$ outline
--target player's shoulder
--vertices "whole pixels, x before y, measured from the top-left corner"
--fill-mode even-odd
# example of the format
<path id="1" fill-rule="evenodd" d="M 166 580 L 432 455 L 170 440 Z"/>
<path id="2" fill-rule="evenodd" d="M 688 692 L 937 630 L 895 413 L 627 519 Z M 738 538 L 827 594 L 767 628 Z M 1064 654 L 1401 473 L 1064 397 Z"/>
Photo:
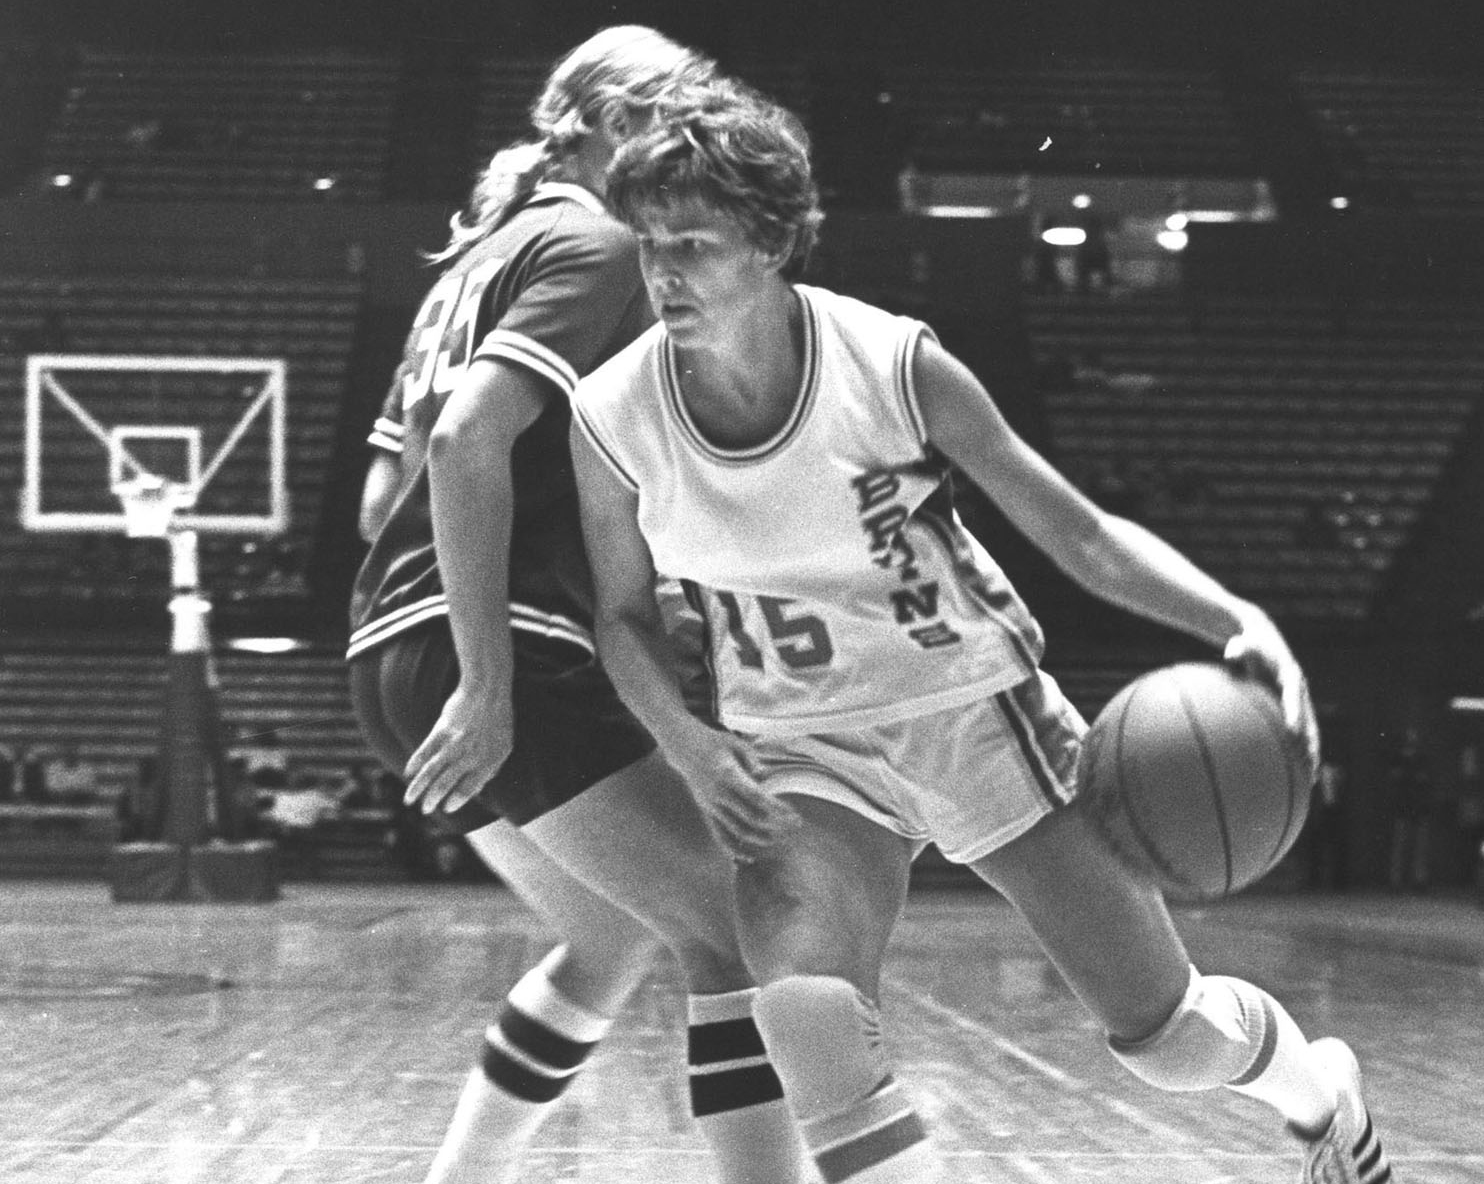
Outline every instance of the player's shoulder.
<path id="1" fill-rule="evenodd" d="M 885 333 L 898 334 L 914 331 L 921 322 L 889 311 L 871 303 L 827 289 L 799 283 L 796 288 L 805 305 L 820 320 L 847 331 L 869 335 Z"/>
<path id="2" fill-rule="evenodd" d="M 543 241 L 549 249 L 579 252 L 598 258 L 630 263 L 637 263 L 638 245 L 631 232 L 608 212 L 601 201 L 586 189 L 573 184 L 548 182 L 538 186 L 522 213 L 543 225 Z"/>
<path id="3" fill-rule="evenodd" d="M 665 330 L 662 323 L 656 322 L 633 340 L 583 378 L 578 385 L 576 398 L 590 405 L 608 405 L 621 403 L 628 399 L 646 397 L 641 388 L 647 389 L 649 377 L 657 376 Z"/>

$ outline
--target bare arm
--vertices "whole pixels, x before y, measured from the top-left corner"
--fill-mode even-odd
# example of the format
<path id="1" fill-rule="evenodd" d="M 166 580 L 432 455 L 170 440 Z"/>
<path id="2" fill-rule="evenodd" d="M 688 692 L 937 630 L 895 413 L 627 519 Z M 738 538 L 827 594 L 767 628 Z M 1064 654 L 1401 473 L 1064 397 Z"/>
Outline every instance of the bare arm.
<path id="1" fill-rule="evenodd" d="M 511 697 L 513 657 L 509 617 L 509 559 L 514 497 L 510 460 L 516 438 L 538 418 L 547 396 L 544 380 L 520 366 L 497 360 L 473 362 L 442 409 L 428 444 L 434 542 L 460 670 L 460 683 L 443 707 L 438 723 L 407 764 L 407 802 L 420 801 L 429 813 L 441 804 L 451 810 L 467 802 L 496 774 L 512 749 L 514 724 Z"/>
<path id="2" fill-rule="evenodd" d="M 1302 672 L 1276 626 L 1259 607 L 1233 594 L 1149 530 L 1097 507 L 1011 429 L 991 397 L 967 367 L 931 340 L 921 340 L 912 371 L 930 442 L 956 463 L 997 504 L 1009 520 L 1080 586 L 1122 608 L 1206 640 L 1279 688 L 1289 729 L 1313 754 L 1317 752 L 1317 731 Z"/>
<path id="3" fill-rule="evenodd" d="M 400 486 L 401 476 L 400 454 L 377 449 L 372 456 L 364 481 L 358 519 L 358 528 L 361 539 L 369 544 L 373 542 L 387 519 Z"/>
<path id="4" fill-rule="evenodd" d="M 650 550 L 637 522 L 638 497 L 607 467 L 574 421 L 570 441 L 581 499 L 584 532 L 595 579 L 597 641 L 604 667 L 628 706 L 655 737 L 667 759 L 685 779 L 724 845 L 738 858 L 748 858 L 767 846 L 778 833 L 798 823 L 791 808 L 759 789 L 746 742 L 697 719 L 686 706 L 654 592 L 656 575 Z"/>

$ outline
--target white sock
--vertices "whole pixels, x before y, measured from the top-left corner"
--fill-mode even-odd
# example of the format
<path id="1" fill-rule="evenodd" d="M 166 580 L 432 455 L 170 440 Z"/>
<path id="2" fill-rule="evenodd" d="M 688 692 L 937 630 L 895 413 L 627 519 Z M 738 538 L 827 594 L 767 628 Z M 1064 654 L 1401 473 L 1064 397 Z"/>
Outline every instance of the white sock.
<path id="1" fill-rule="evenodd" d="M 523 1150 L 613 1022 L 562 996 L 552 984 L 548 972 L 562 953 L 560 947 L 529 972 L 512 988 L 495 1023 L 486 1030 L 482 1062 L 471 1071 L 425 1184 L 500 1184 L 517 1180 Z"/>
<path id="2" fill-rule="evenodd" d="M 832 1184 L 924 1184 L 939 1179 L 940 1164 L 928 1140 L 924 1122 L 905 1093 L 891 1077 L 882 1049 L 877 1008 L 847 980 L 832 976 L 798 974 L 762 987 L 754 1011 L 810 1150 L 824 1178 Z"/>
<path id="3" fill-rule="evenodd" d="M 715 1158 L 720 1184 L 791 1184 L 801 1178 L 805 1152 L 792 1116 L 783 1098 L 783 1088 L 766 1052 L 751 1011 L 756 989 L 717 994 L 691 995 L 688 1001 L 688 1059 L 692 1113 Z"/>
<path id="4" fill-rule="evenodd" d="M 1160 1029 L 1144 1039 L 1132 1042 L 1109 1039 L 1110 1050 L 1134 1073 L 1151 1084 L 1169 1091 L 1194 1091 L 1224 1086 L 1273 1106 L 1291 1125 L 1307 1130 L 1322 1129 L 1332 1118 L 1338 1098 L 1316 1063 L 1306 1039 L 1286 1010 L 1268 993 L 1246 981 L 1225 976 L 1202 976 L 1192 968 L 1190 984 L 1180 1005 Z"/>

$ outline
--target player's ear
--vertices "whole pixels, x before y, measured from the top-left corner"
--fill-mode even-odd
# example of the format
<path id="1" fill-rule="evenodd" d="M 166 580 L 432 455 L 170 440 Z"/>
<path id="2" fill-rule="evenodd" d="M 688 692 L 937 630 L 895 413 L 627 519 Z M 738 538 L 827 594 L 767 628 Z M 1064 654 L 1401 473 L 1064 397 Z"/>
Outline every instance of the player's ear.
<path id="1" fill-rule="evenodd" d="M 793 256 L 796 239 L 796 234 L 790 233 L 779 243 L 771 247 L 758 247 L 759 251 L 771 271 L 781 272 L 785 270 Z"/>

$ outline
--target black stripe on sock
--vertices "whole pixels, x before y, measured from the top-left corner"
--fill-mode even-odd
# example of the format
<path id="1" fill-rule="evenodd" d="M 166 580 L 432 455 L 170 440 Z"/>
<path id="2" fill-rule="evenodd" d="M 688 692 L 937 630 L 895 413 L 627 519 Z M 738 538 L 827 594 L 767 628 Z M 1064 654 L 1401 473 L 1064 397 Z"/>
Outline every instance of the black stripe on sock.
<path id="1" fill-rule="evenodd" d="M 571 1070 L 581 1065 L 597 1042 L 579 1042 L 566 1037 L 512 1007 L 506 1006 L 498 1020 L 499 1031 L 509 1043 L 532 1059 L 558 1070 Z"/>
<path id="2" fill-rule="evenodd" d="M 764 1064 L 703 1074 L 691 1073 L 689 1080 L 692 1114 L 698 1118 L 725 1112 L 739 1110 L 780 1100 L 784 1097 L 784 1089 L 771 1064 Z"/>
<path id="3" fill-rule="evenodd" d="M 816 1161 L 827 1184 L 837 1184 L 859 1174 L 926 1139 L 927 1133 L 921 1118 L 916 1112 L 910 1112 L 885 1127 L 867 1133 L 857 1139 L 818 1155 Z"/>
<path id="4" fill-rule="evenodd" d="M 562 1094 L 572 1079 L 572 1073 L 551 1077 L 536 1073 L 513 1060 L 499 1048 L 486 1042 L 482 1062 L 483 1072 L 488 1080 L 503 1091 L 528 1102 L 539 1103 L 551 1102 Z"/>
<path id="5" fill-rule="evenodd" d="M 692 1067 L 744 1059 L 766 1055 L 766 1050 L 753 1018 L 743 1017 L 738 1019 L 691 1025 L 688 1030 L 688 1059 Z"/>
<path id="6" fill-rule="evenodd" d="M 1278 1022 L 1269 999 L 1265 996 L 1260 1000 L 1264 1024 L 1262 1041 L 1257 1054 L 1248 1069 L 1227 1084 L 1231 1087 L 1236 1087 L 1248 1085 L 1262 1075 L 1270 1065 L 1274 1056 L 1278 1039 Z"/>

